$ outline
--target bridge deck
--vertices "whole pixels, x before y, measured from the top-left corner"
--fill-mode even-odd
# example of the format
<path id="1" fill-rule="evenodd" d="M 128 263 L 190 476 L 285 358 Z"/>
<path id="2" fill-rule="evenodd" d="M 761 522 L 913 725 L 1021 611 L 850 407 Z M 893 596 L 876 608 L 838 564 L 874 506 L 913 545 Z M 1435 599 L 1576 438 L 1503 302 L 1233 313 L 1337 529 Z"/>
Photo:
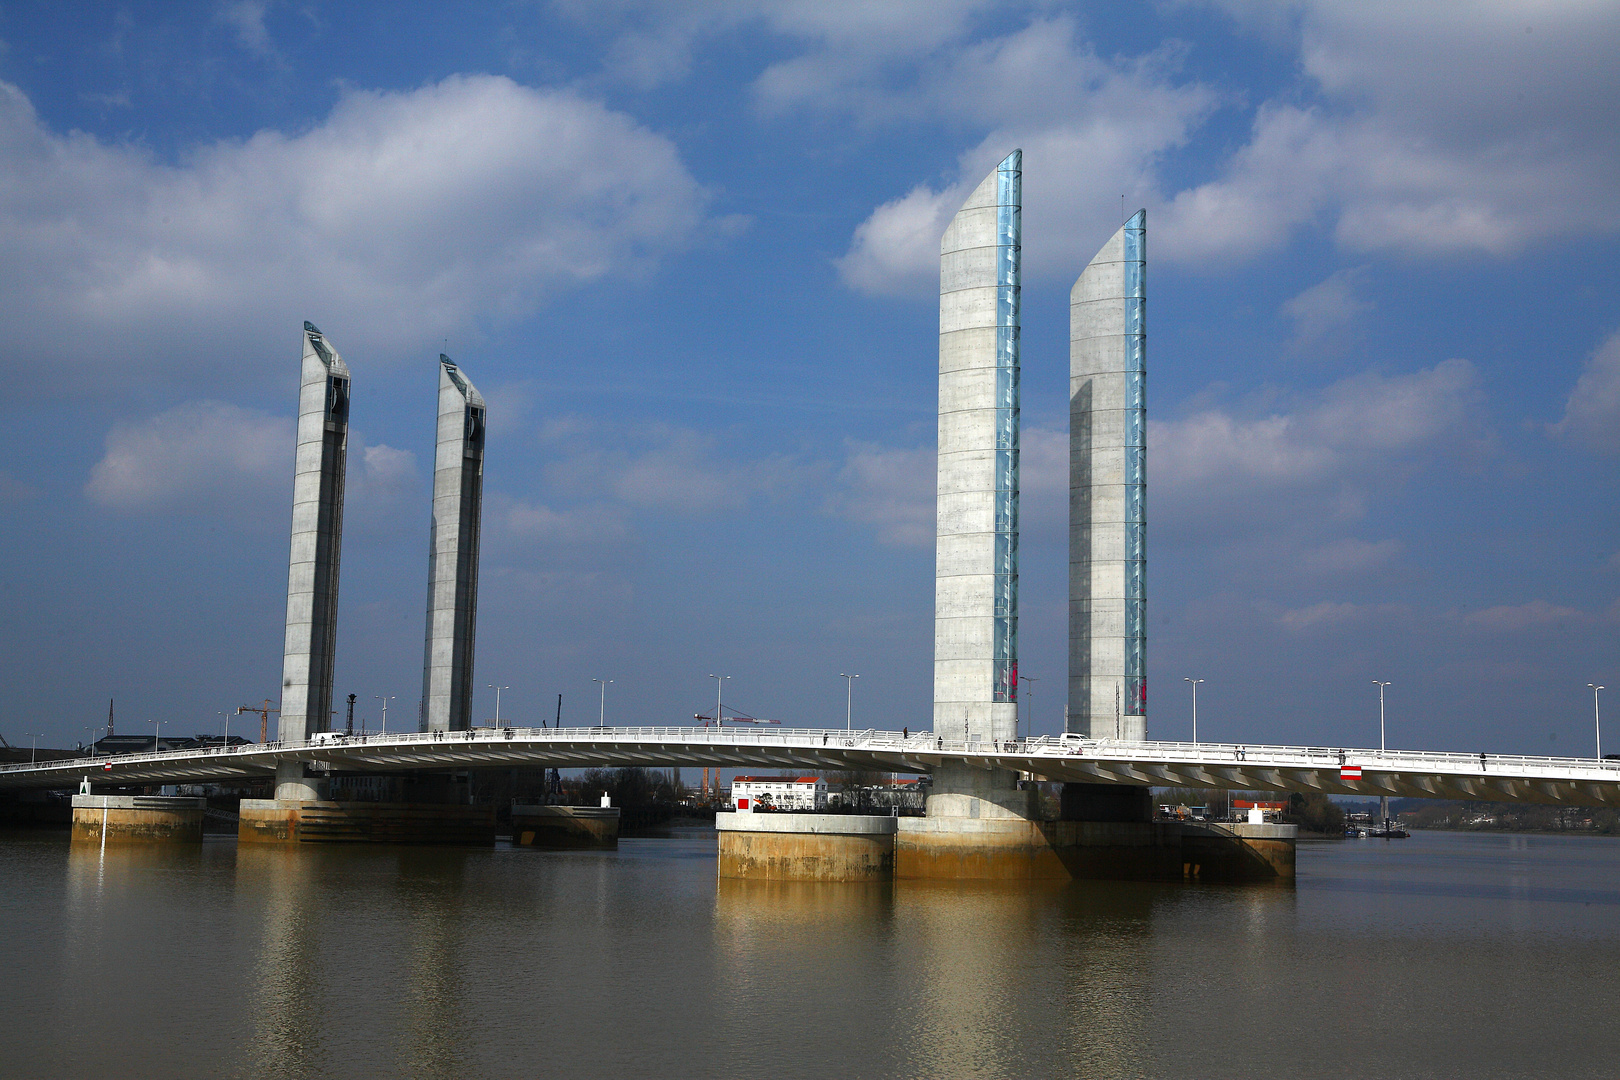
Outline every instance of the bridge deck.
<path id="1" fill-rule="evenodd" d="M 925 733 L 799 729 L 768 731 L 686 727 L 559 728 L 486 728 L 463 732 L 372 735 L 297 743 L 265 743 L 0 766 L 0 788 L 75 788 L 85 775 L 99 785 L 193 782 L 273 775 L 279 761 L 302 760 L 331 771 L 382 772 L 462 768 L 674 766 L 928 772 L 948 762 L 1022 771 L 1042 780 L 1217 788 L 1316 791 L 1340 795 L 1420 797 L 1578 805 L 1620 805 L 1620 761 L 1335 748 L 1163 742 L 1130 743 L 1049 736 L 1000 743 L 954 740 Z M 1346 778 L 1345 768 L 1360 766 L 1360 779 Z"/>

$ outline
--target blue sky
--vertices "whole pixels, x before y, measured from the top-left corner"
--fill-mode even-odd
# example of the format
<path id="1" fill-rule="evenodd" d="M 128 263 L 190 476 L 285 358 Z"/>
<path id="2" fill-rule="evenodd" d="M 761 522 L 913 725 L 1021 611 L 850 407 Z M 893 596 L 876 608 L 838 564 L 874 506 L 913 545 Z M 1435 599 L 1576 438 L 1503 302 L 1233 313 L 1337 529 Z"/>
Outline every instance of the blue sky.
<path id="1" fill-rule="evenodd" d="M 220 711 L 277 694 L 300 326 L 311 319 L 343 354 L 355 378 L 336 687 L 374 724 L 378 694 L 413 723 L 420 684 L 436 356 L 448 351 L 491 401 L 476 706 L 522 721 L 595 715 L 595 677 L 610 677 L 609 721 L 671 724 L 713 707 L 711 672 L 728 673 L 727 707 L 804 726 L 843 722 L 843 672 L 857 671 L 857 725 L 926 728 L 930 711 L 937 238 L 977 179 L 1012 147 L 1025 150 L 1023 661 L 1034 731 L 1061 728 L 1065 654 L 1067 287 L 1129 209 L 1149 210 L 1149 734 L 1188 736 L 1187 676 L 1201 677 L 1200 734 L 1211 740 L 1376 745 L 1376 679 L 1388 679 L 1391 745 L 1527 753 L 1591 753 L 1591 681 L 1620 686 L 1620 551 L 1614 493 L 1620 423 L 1620 8 L 1596 3 L 855 3 L 749 0 L 723 5 L 560 1 L 461 7 L 261 2 L 103 5 L 0 4 L 0 288 L 7 386 L 0 481 L 6 738 L 74 742 L 118 699 L 120 730 L 218 731 Z"/>

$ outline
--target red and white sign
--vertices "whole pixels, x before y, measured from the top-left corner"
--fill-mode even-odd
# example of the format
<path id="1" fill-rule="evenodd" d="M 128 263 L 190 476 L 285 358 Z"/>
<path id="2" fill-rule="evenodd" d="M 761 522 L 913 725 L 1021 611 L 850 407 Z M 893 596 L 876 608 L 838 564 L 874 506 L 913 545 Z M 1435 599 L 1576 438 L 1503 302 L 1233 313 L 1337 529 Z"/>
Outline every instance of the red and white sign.
<path id="1" fill-rule="evenodd" d="M 1345 764 L 1341 766 L 1340 772 L 1341 780 L 1360 780 L 1362 777 L 1362 766 Z"/>
<path id="2" fill-rule="evenodd" d="M 738 798 L 736 806 L 736 810 L 746 812 L 751 810 L 751 801 L 747 798 Z"/>

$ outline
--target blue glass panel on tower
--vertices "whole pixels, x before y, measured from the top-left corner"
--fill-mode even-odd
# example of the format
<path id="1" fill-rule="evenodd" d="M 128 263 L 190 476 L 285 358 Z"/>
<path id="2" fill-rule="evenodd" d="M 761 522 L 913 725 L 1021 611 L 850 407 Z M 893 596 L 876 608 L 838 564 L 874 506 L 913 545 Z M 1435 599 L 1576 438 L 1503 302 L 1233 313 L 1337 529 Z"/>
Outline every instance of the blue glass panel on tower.
<path id="1" fill-rule="evenodd" d="M 1019 376 L 1021 284 L 1021 151 L 1014 151 L 997 169 L 996 407 L 995 510 L 995 561 L 994 676 L 993 701 L 1016 702 L 1017 538 L 1018 523 L 1020 395 Z"/>
<path id="2" fill-rule="evenodd" d="M 1145 211 L 1138 211 L 1123 229 L 1125 298 L 1124 303 L 1127 380 L 1126 519 L 1128 535 L 1133 526 L 1138 532 L 1126 555 L 1125 596 L 1125 649 L 1126 713 L 1145 716 L 1146 684 L 1145 539 L 1141 531 L 1145 523 L 1146 459 L 1145 434 Z"/>

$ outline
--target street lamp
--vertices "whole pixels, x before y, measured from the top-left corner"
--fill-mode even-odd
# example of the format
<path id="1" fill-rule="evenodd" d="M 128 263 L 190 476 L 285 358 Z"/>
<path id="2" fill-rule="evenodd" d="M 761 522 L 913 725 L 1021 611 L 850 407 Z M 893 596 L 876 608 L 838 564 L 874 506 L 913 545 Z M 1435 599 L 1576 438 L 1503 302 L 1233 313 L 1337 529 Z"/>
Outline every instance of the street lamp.
<path id="1" fill-rule="evenodd" d="M 1184 677 L 1184 681 L 1190 682 L 1192 689 L 1192 742 L 1196 745 L 1198 741 L 1197 732 L 1197 685 L 1206 680 Z"/>
<path id="2" fill-rule="evenodd" d="M 386 735 L 386 715 L 389 701 L 396 698 L 398 695 L 374 695 L 374 698 L 382 701 L 381 712 L 381 734 Z"/>
<path id="3" fill-rule="evenodd" d="M 30 735 L 33 741 L 31 749 L 30 764 L 35 764 L 37 752 L 37 741 L 42 733 L 24 733 Z"/>
<path id="4" fill-rule="evenodd" d="M 1025 730 L 1032 736 L 1033 735 L 1032 722 L 1033 701 L 1033 690 L 1031 686 L 1026 699 L 1029 707 L 1025 710 L 1026 716 Z M 1020 686 L 1028 683 L 1032 684 L 1041 680 L 1021 673 L 1019 679 Z M 1015 710 L 1015 726 L 1014 739 L 1018 739 L 1017 728 L 1017 718 Z"/>
<path id="5" fill-rule="evenodd" d="M 497 697 L 495 713 L 495 726 L 500 727 L 500 697 L 502 690 L 511 688 L 508 686 L 496 686 L 493 684 L 486 684 L 487 687 L 496 690 Z"/>
<path id="6" fill-rule="evenodd" d="M 1599 692 L 1606 687 L 1602 685 L 1589 683 L 1588 686 L 1594 690 L 1594 718 L 1597 753 L 1598 760 L 1602 761 L 1601 744 L 1601 731 L 1599 709 Z"/>
<path id="7" fill-rule="evenodd" d="M 850 674 L 840 673 L 840 677 L 846 678 L 846 730 L 852 730 L 852 684 L 853 680 L 861 676 L 858 674 Z"/>
<path id="8" fill-rule="evenodd" d="M 711 673 L 709 677 L 717 680 L 717 705 L 715 715 L 716 728 L 723 726 L 721 722 L 723 707 L 721 701 L 721 690 L 723 685 L 723 681 L 731 679 L 729 675 L 719 675 Z"/>
<path id="9" fill-rule="evenodd" d="M 1385 749 L 1385 714 L 1384 689 L 1392 683 L 1386 681 L 1372 680 L 1379 688 L 1380 720 L 1380 752 L 1383 753 Z"/>
<path id="10" fill-rule="evenodd" d="M 599 704 L 599 727 L 605 727 L 605 690 L 607 685 L 614 681 L 610 679 L 605 680 L 593 678 L 592 682 L 597 682 L 601 688 Z"/>
<path id="11" fill-rule="evenodd" d="M 159 733 L 161 725 L 161 719 L 155 719 L 152 721 L 154 724 L 154 753 L 158 752 L 159 748 Z"/>

